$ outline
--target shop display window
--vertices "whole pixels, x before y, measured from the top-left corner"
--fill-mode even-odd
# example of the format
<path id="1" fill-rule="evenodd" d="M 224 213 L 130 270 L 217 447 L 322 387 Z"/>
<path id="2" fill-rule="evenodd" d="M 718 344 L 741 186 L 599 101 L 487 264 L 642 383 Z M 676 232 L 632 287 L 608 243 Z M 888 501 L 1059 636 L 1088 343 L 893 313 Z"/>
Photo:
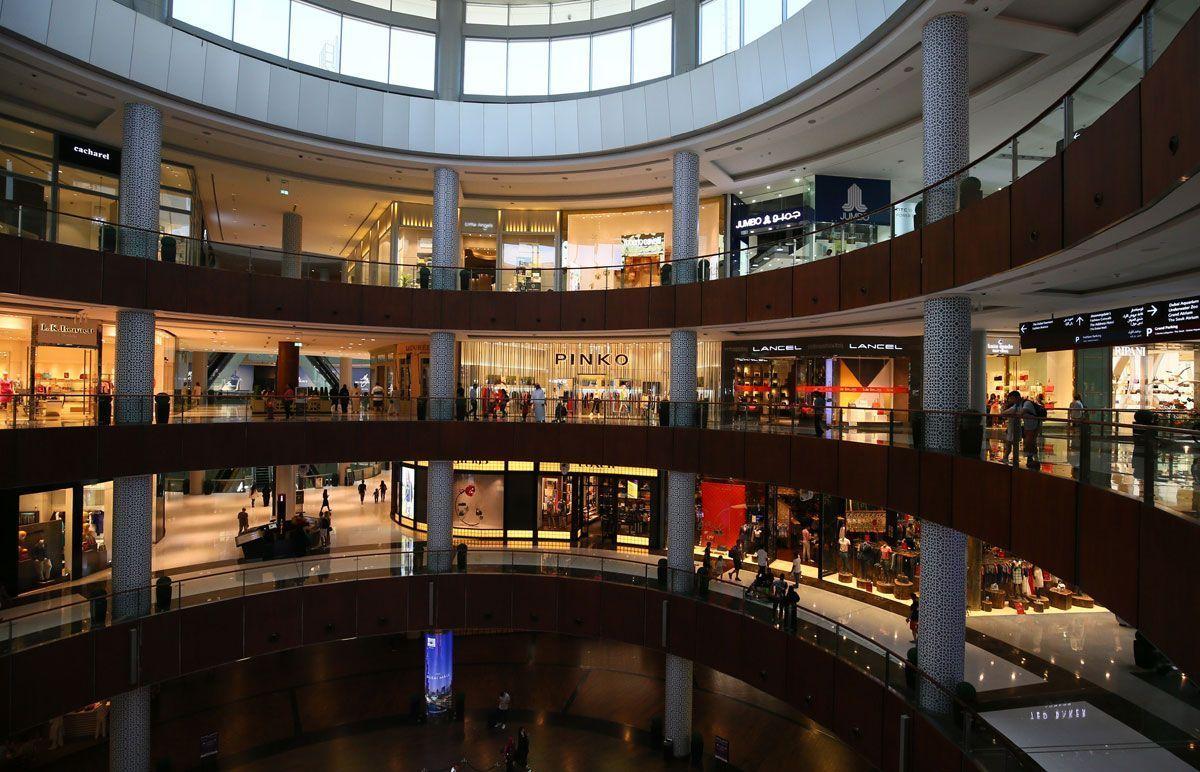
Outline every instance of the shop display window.
<path id="1" fill-rule="evenodd" d="M 22 495 L 18 498 L 17 537 L 17 594 L 71 579 L 67 528 L 72 508 L 72 491 L 68 488 Z"/>
<path id="2" fill-rule="evenodd" d="M 504 537 L 504 474 L 488 474 L 473 472 L 456 471 L 454 477 L 453 534 L 461 536 Z"/>
<path id="3" fill-rule="evenodd" d="M 1018 391 L 1025 397 L 1030 399 L 1043 398 L 1048 409 L 1066 408 L 1070 404 L 1075 389 L 1074 352 L 1068 351 L 1043 352 L 1023 351 L 1017 356 L 987 356 L 986 370 L 988 401 L 987 406 L 989 413 L 998 413 L 1002 408 L 1005 396 L 1012 390 Z"/>
<path id="4" fill-rule="evenodd" d="M 891 596 L 904 600 L 910 599 L 913 580 L 919 573 L 920 522 L 912 516 L 882 509 L 855 501 L 829 498 L 823 515 L 822 577 L 845 584 L 852 584 L 859 589 Z"/>
<path id="5" fill-rule="evenodd" d="M 711 542 L 714 553 L 726 554 L 736 545 L 746 556 L 752 555 L 762 546 L 774 555 L 776 534 L 772 509 L 768 505 L 768 486 L 758 483 L 706 480 L 701 480 L 700 491 L 697 544 L 702 549 Z"/>
<path id="6" fill-rule="evenodd" d="M 1132 410 L 1141 409 L 1190 412 L 1196 410 L 1196 343 L 1179 343 L 1133 346 L 1114 346 L 1112 351 L 1113 408 Z"/>

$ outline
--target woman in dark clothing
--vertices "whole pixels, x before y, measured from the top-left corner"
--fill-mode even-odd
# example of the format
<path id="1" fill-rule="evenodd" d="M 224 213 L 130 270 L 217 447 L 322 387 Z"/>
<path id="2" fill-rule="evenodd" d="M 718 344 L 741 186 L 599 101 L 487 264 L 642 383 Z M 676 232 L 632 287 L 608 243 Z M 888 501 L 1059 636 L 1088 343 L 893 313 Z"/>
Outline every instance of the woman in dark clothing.
<path id="1" fill-rule="evenodd" d="M 518 766 L 523 769 L 527 767 L 529 751 L 529 736 L 524 727 L 522 727 L 519 732 L 515 756 L 515 760 Z"/>
<path id="2" fill-rule="evenodd" d="M 349 411 L 350 399 L 350 392 L 346 384 L 342 384 L 338 393 L 340 402 L 341 412 L 343 415 L 347 415 Z"/>
<path id="3" fill-rule="evenodd" d="M 463 421 L 466 419 L 467 409 L 467 404 L 465 392 L 462 386 L 458 386 L 455 405 L 456 420 Z"/>
<path id="4" fill-rule="evenodd" d="M 914 595 L 908 617 L 909 626 L 912 633 L 912 638 L 914 642 L 917 640 L 917 635 L 919 619 L 919 597 Z"/>

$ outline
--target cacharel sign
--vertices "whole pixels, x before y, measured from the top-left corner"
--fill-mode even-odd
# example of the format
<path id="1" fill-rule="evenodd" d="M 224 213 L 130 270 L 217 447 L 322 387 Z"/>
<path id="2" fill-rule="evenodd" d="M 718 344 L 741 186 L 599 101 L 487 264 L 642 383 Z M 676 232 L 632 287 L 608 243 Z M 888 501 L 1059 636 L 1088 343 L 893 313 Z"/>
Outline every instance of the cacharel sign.
<path id="1" fill-rule="evenodd" d="M 808 220 L 807 211 L 803 208 L 795 208 L 788 210 L 771 213 L 765 213 L 739 219 L 735 223 L 735 230 L 742 231 L 763 227 L 772 227 L 780 224 L 789 225 L 798 225 Z"/>
<path id="2" fill-rule="evenodd" d="M 593 366 L 610 366 L 625 367 L 629 365 L 630 359 L 628 355 L 623 353 L 589 353 L 555 352 L 554 357 L 554 365 L 578 366 L 582 365 Z"/>
<path id="3" fill-rule="evenodd" d="M 34 345 L 42 345 L 96 348 L 99 342 L 99 324 L 92 321 L 80 320 L 70 317 L 52 317 L 38 316 L 33 318 L 32 327 L 32 341 Z"/>

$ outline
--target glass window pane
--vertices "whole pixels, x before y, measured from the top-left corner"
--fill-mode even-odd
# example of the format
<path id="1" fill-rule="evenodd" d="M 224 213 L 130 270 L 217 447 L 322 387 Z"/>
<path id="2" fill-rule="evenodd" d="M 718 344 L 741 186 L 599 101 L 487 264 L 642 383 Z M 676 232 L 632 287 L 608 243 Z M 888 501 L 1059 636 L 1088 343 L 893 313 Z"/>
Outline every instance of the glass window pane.
<path id="1" fill-rule="evenodd" d="M 550 89 L 552 94 L 563 94 L 583 92 L 589 90 L 589 63 L 590 49 L 588 37 L 555 38 L 550 44 Z"/>
<path id="2" fill-rule="evenodd" d="M 288 21 L 290 6 L 289 0 L 238 0 L 235 9 L 233 28 L 233 39 L 242 45 L 283 58 L 288 56 Z"/>
<path id="3" fill-rule="evenodd" d="M 810 3 L 813 1 L 811 0 L 786 0 L 786 14 L 788 18 L 794 15 Z"/>
<path id="4" fill-rule="evenodd" d="M 551 23 L 566 23 L 587 20 L 591 18 L 591 0 L 566 0 L 562 2 L 558 2 L 551 5 Z"/>
<path id="5" fill-rule="evenodd" d="M 1087 128 L 1139 82 L 1143 72 L 1142 49 L 1142 28 L 1139 23 L 1075 92 L 1072 98 L 1073 129 L 1077 133 Z"/>
<path id="6" fill-rule="evenodd" d="M 593 18 L 600 18 L 631 11 L 631 4 L 630 0 L 594 0 L 593 7 Z"/>
<path id="7" fill-rule="evenodd" d="M 633 28 L 633 83 L 670 75 L 672 70 L 672 21 L 670 15 Z"/>
<path id="8" fill-rule="evenodd" d="M 390 0 L 352 0 L 355 2 L 369 6 L 385 10 L 389 10 L 390 6 Z"/>
<path id="9" fill-rule="evenodd" d="M 507 58 L 506 41 L 466 39 L 464 49 L 464 68 L 463 89 L 465 94 L 490 95 L 504 95 L 506 90 Z"/>
<path id="10" fill-rule="evenodd" d="M 395 12 L 402 13 L 429 18 L 437 18 L 437 11 L 436 0 L 391 0 L 391 9 Z"/>
<path id="11" fill-rule="evenodd" d="M 332 71 L 338 71 L 341 30 L 341 16 L 335 13 L 293 0 L 292 5 L 289 53 L 289 58 L 299 63 Z"/>
<path id="12" fill-rule="evenodd" d="M 748 44 L 780 24 L 782 20 L 782 11 L 781 0 L 756 0 L 743 4 L 743 30 L 742 45 Z"/>
<path id="13" fill-rule="evenodd" d="M 726 53 L 725 46 L 726 33 L 724 7 L 723 0 L 705 0 L 700 7 L 700 62 L 704 63 L 712 60 Z"/>
<path id="14" fill-rule="evenodd" d="M 653 5 L 663 0 L 633 0 L 633 9 L 636 10 Z"/>
<path id="15" fill-rule="evenodd" d="M 39 179 L 50 180 L 52 173 L 52 161 L 0 148 L 0 167 L 5 172 Z"/>
<path id="16" fill-rule="evenodd" d="M 469 24 L 481 24 L 506 26 L 508 22 L 508 5 L 500 5 L 476 3 L 468 3 L 466 9 L 465 22 Z"/>
<path id="17" fill-rule="evenodd" d="M 63 165 L 59 168 L 59 177 L 58 181 L 60 185 L 79 188 L 114 197 L 118 196 L 119 184 L 119 178 L 88 170 L 78 169 Z"/>
<path id="18" fill-rule="evenodd" d="M 398 28 L 391 28 L 391 49 L 389 80 L 390 84 L 425 90 L 434 90 L 436 35 Z"/>
<path id="19" fill-rule="evenodd" d="M 550 6 L 546 4 L 539 4 L 535 5 L 510 5 L 508 22 L 510 26 L 527 25 L 542 25 L 550 23 Z"/>
<path id="20" fill-rule="evenodd" d="M 175 19 L 228 39 L 232 38 L 233 12 L 233 0 L 175 0 L 172 6 L 172 14 Z"/>
<path id="21" fill-rule="evenodd" d="M 341 72 L 349 76 L 387 83 L 388 71 L 389 27 L 344 16 L 342 31 L 343 38 Z"/>
<path id="22" fill-rule="evenodd" d="M 548 81 L 548 64 L 549 46 L 546 40 L 521 41 L 510 40 L 508 46 L 508 76 L 507 95 L 515 96 L 543 95 L 547 93 Z"/>
<path id="23" fill-rule="evenodd" d="M 594 35 L 592 39 L 591 64 L 592 78 L 591 89 L 597 90 L 626 85 L 630 83 L 630 30 L 626 28 L 606 33 Z"/>
<path id="24" fill-rule="evenodd" d="M 0 144 L 17 149 L 24 150 L 49 157 L 53 154 L 53 135 L 49 132 L 16 122 L 0 119 Z"/>
<path id="25" fill-rule="evenodd" d="M 740 0 L 723 0 L 726 33 L 725 48 L 726 53 L 734 51 L 741 46 L 741 21 Z"/>

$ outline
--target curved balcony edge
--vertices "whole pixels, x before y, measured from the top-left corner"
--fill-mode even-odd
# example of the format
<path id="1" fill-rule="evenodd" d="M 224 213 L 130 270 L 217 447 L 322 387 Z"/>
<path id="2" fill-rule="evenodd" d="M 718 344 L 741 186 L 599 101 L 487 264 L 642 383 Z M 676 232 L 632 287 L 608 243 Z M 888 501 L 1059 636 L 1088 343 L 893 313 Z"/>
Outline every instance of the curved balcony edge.
<path id="1" fill-rule="evenodd" d="M 1200 554 L 1200 524 L 1114 491 L 1031 470 L 910 448 L 804 436 L 706 429 L 610 425 L 438 422 L 376 420 L 367 422 L 245 422 L 26 429 L 0 432 L 0 457 L 13 461 L 0 467 L 0 489 L 103 479 L 158 472 L 260 465 L 336 462 L 353 458 L 424 459 L 459 457 L 467 447 L 473 459 L 583 463 L 656 468 L 791 486 L 857 500 L 941 523 L 1009 550 L 1078 585 L 1128 623 L 1139 628 L 1187 673 L 1200 668 L 1200 630 L 1184 622 L 1200 609 L 1200 579 L 1194 555 Z"/>

